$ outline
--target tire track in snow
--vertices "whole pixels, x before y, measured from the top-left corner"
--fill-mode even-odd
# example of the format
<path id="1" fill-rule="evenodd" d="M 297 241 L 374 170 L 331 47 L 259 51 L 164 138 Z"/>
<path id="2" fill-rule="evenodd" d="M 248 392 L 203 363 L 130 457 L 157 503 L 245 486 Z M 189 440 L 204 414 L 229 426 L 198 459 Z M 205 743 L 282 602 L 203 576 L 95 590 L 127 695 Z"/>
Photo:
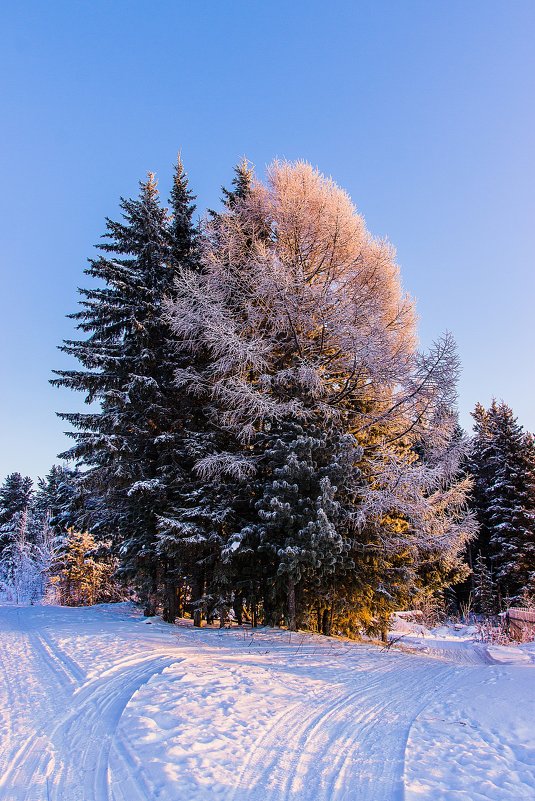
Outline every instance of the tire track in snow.
<path id="1" fill-rule="evenodd" d="M 429 665 L 419 666 L 408 663 L 400 670 L 388 676 L 387 688 L 383 686 L 377 703 L 369 705 L 362 712 L 350 717 L 342 734 L 345 744 L 332 763 L 330 782 L 323 795 L 317 797 L 329 801 L 342 801 L 348 798 L 353 800 L 402 801 L 404 794 L 404 774 L 405 752 L 408 735 L 415 718 L 440 694 L 446 693 L 456 674 L 456 670 L 445 666 L 436 666 L 434 670 L 429 671 Z M 407 695 L 412 691 L 416 682 L 418 695 L 416 699 L 411 696 L 408 703 Z M 365 700 L 374 702 L 376 696 L 372 694 Z"/>
<path id="2" fill-rule="evenodd" d="M 87 678 L 86 674 L 78 664 L 48 635 L 41 629 L 37 635 L 40 641 L 41 646 L 47 651 L 50 657 L 70 679 L 75 684 L 80 685 L 84 683 Z"/>
<path id="3" fill-rule="evenodd" d="M 141 765 L 129 746 L 122 738 L 115 736 L 111 744 L 109 760 L 111 795 L 113 801 L 146 801 L 151 798 L 152 791 L 145 779 Z"/>
<path id="4" fill-rule="evenodd" d="M 344 710 L 364 693 L 381 683 L 383 677 L 375 677 L 374 681 L 351 691 L 351 684 L 344 686 L 344 679 L 338 681 L 338 693 L 332 685 L 315 696 L 315 703 L 310 707 L 310 698 L 305 698 L 293 704 L 278 716 L 275 721 L 271 721 L 268 730 L 256 743 L 243 768 L 232 796 L 232 801 L 238 801 L 247 797 L 247 791 L 252 789 L 251 798 L 257 798 L 263 801 L 282 801 L 292 793 L 291 786 L 300 762 L 321 758 L 321 754 L 311 752 L 309 743 L 314 736 L 322 739 L 326 725 L 334 723 L 344 714 Z M 291 737 L 291 751 L 287 746 L 289 733 Z M 352 674 L 353 682 L 356 674 Z"/>
<path id="5" fill-rule="evenodd" d="M 270 728 L 257 742 L 241 772 L 231 801 L 290 801 L 308 793 L 313 786 L 316 801 L 342 801 L 362 799 L 377 801 L 392 801 L 403 798 L 404 753 L 409 730 L 413 720 L 437 694 L 437 686 L 446 689 L 456 670 L 440 664 L 430 671 L 429 662 L 418 664 L 412 656 L 388 662 L 382 666 L 376 664 L 372 672 L 356 672 L 346 668 L 341 671 L 336 696 L 333 697 L 333 686 L 320 694 L 310 709 L 308 699 L 293 704 L 270 723 Z M 415 669 L 418 675 L 418 703 L 406 698 L 415 685 Z"/>
<path id="6" fill-rule="evenodd" d="M 43 731 L 26 742 L 11 761 L 0 781 L 0 787 L 6 788 L 5 801 L 99 801 L 112 801 L 109 770 L 110 749 L 116 729 L 125 708 L 136 691 L 167 667 L 181 660 L 174 656 L 160 656 L 145 658 L 132 665 L 132 660 L 127 660 L 127 667 L 122 669 L 120 663 L 107 673 L 113 675 L 93 679 L 73 694 L 70 711 L 47 734 Z M 134 801 L 136 796 L 147 799 L 143 789 L 136 791 L 135 765 L 126 763 L 124 780 L 129 786 L 126 797 Z"/>
<path id="7" fill-rule="evenodd" d="M 82 683 L 85 677 L 79 669 L 76 673 L 71 669 L 67 660 L 64 661 L 64 655 L 59 648 L 51 645 L 50 641 L 46 639 L 42 634 L 31 631 L 29 635 L 30 642 L 34 651 L 38 654 L 39 659 L 54 676 L 57 682 L 67 695 L 71 695 L 74 689 Z"/>
<path id="8" fill-rule="evenodd" d="M 54 655 L 51 649 L 45 646 L 35 627 L 29 624 L 28 619 L 16 608 L 17 627 L 14 627 L 11 620 L 10 638 L 13 652 L 9 654 L 9 646 L 5 649 L 5 641 L 3 652 L 7 652 L 12 661 L 22 660 L 22 653 L 26 655 L 23 660 L 26 670 L 23 675 L 26 681 L 22 683 L 18 680 L 15 692 L 12 686 L 13 679 L 17 680 L 20 675 L 20 667 L 11 670 L 9 676 L 12 710 L 12 717 L 17 706 L 33 706 L 38 698 L 38 707 L 42 718 L 47 722 L 28 736 L 18 737 L 18 747 L 14 748 L 5 759 L 0 780 L 1 797 L 7 801 L 17 801 L 21 798 L 25 798 L 29 801 L 43 801 L 43 795 L 39 789 L 27 784 L 26 773 L 39 771 L 49 764 L 53 756 L 47 730 L 58 708 L 64 708 L 68 705 L 73 693 L 74 679 L 62 665 L 58 655 Z M 53 688 L 53 692 L 42 693 L 42 686 Z"/>

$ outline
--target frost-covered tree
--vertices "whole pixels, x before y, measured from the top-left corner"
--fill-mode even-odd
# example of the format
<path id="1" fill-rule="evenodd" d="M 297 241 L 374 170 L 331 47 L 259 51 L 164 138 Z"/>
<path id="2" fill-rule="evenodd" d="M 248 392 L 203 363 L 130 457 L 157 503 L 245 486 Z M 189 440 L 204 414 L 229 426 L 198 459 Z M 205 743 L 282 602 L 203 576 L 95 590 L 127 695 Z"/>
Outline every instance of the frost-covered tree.
<path id="1" fill-rule="evenodd" d="M 276 164 L 269 170 L 267 187 L 253 182 L 250 191 L 206 226 L 202 272 L 180 271 L 175 299 L 170 305 L 170 318 L 175 335 L 193 342 L 192 348 L 207 355 L 206 369 L 177 370 L 177 380 L 192 391 L 209 392 L 209 417 L 229 436 L 227 447 L 199 461 L 198 467 L 214 479 L 233 473 L 259 476 L 261 488 L 253 491 L 250 523 L 222 531 L 224 553 L 240 563 L 240 551 L 257 552 L 243 532 L 254 531 L 279 559 L 277 574 L 293 575 L 297 581 L 287 581 L 285 611 L 292 623 L 295 599 L 304 596 L 304 564 L 323 561 L 310 542 L 332 540 L 341 553 L 352 552 L 355 582 L 360 565 L 382 549 L 392 561 L 408 550 L 416 563 L 431 554 L 453 562 L 473 529 L 465 508 L 467 483 L 456 479 L 462 447 L 450 444 L 456 421 L 449 411 L 453 402 L 457 363 L 452 339 L 446 335 L 428 355 L 416 352 L 413 303 L 403 294 L 392 247 L 371 237 L 346 194 L 306 164 Z M 308 429 L 335 432 L 352 440 L 352 487 L 331 481 L 322 488 L 308 486 L 316 457 L 299 458 L 295 450 L 300 437 L 284 441 L 280 433 L 300 425 L 305 443 Z M 341 507 L 345 495 L 355 498 L 351 523 L 332 523 L 333 510 Z M 392 512 L 402 518 L 403 526 L 383 525 Z M 262 472 L 273 457 L 280 460 L 264 481 Z M 427 459 L 418 458 L 418 449 L 425 442 Z M 287 447 L 286 459 L 276 452 Z M 286 529 L 289 542 L 280 541 Z"/>
<path id="2" fill-rule="evenodd" d="M 479 536 L 475 545 L 491 563 L 500 599 L 518 600 L 524 591 L 530 591 L 535 581 L 535 450 L 532 436 L 525 433 L 508 405 L 503 402 L 493 401 L 487 410 L 479 403 L 473 412 L 475 433 L 470 460 L 470 470 L 474 478 L 472 501 L 479 523 Z"/>
<path id="3" fill-rule="evenodd" d="M 166 617 L 170 620 L 184 611 L 184 604 L 188 602 L 196 625 L 200 625 L 202 612 L 210 616 L 213 610 L 229 606 L 233 592 L 226 567 L 221 558 L 226 533 L 236 518 L 236 497 L 242 495 L 240 461 L 235 462 L 229 448 L 233 447 L 232 437 L 219 426 L 212 416 L 210 385 L 211 356 L 194 331 L 175 331 L 175 347 L 174 351 L 176 384 L 182 398 L 180 412 L 181 420 L 173 446 L 174 463 L 180 466 L 173 493 L 159 519 L 158 554 L 167 568 Z M 251 192 L 252 172 L 244 159 L 236 168 L 231 190 L 222 188 L 226 215 L 211 212 L 210 232 L 216 237 L 226 218 Z M 181 275 L 190 275 L 194 281 L 201 268 L 197 248 L 189 265 L 182 259 L 177 265 Z M 215 472 L 210 466 L 214 453 L 219 459 Z"/>
<path id="4" fill-rule="evenodd" d="M 32 480 L 15 473 L 7 478 L 2 491 L 4 522 L 0 529 L 3 545 L 0 561 L 1 580 L 4 594 L 17 602 L 36 601 L 45 595 L 49 582 L 51 568 L 61 549 L 66 529 L 61 521 L 66 505 L 65 485 L 68 479 L 72 480 L 75 471 L 55 465 L 44 480 L 39 478 L 36 493 L 32 492 Z"/>
<path id="5" fill-rule="evenodd" d="M 0 557 L 0 585 L 2 592 L 8 599 L 18 603 L 37 600 L 40 596 L 41 584 L 41 572 L 37 554 L 34 543 L 29 540 L 28 507 L 16 513 L 1 528 L 2 534 L 5 544 Z"/>
<path id="6" fill-rule="evenodd" d="M 72 315 L 86 339 L 66 342 L 61 349 L 81 362 L 82 370 L 61 370 L 53 383 L 85 392 L 91 412 L 61 414 L 74 428 L 75 445 L 64 456 L 86 467 L 79 479 L 87 500 L 85 519 L 81 520 L 101 541 L 111 538 L 120 554 L 122 573 L 136 581 L 151 613 L 159 587 L 161 563 L 156 551 L 157 515 L 168 503 L 169 486 L 180 472 L 180 448 L 175 448 L 177 433 L 181 426 L 181 397 L 174 384 L 174 342 L 162 313 L 164 298 L 174 292 L 173 280 L 179 265 L 191 270 L 195 238 L 192 221 L 193 206 L 183 167 L 179 161 L 173 186 L 171 215 L 161 206 L 153 174 L 140 184 L 139 198 L 121 201 L 122 222 L 108 220 L 104 243 L 98 246 L 102 254 L 91 260 L 86 272 L 99 286 L 82 290 L 81 310 Z"/>

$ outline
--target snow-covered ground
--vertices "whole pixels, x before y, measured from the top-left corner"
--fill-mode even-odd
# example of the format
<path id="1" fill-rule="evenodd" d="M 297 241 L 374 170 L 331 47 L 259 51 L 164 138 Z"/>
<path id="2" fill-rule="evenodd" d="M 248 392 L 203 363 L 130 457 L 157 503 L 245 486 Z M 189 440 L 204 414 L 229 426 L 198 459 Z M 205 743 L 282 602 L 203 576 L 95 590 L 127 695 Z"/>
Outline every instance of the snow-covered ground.
<path id="1" fill-rule="evenodd" d="M 415 653 L 275 630 L 207 629 L 168 626 L 154 619 L 150 624 L 130 605 L 121 604 L 81 609 L 50 607 L 0 607 L 1 718 L 0 797 L 3 801 L 319 801 L 480 801 L 517 801 L 535 798 L 535 648 L 491 649 L 471 642 L 467 631 L 409 632 L 404 639 Z"/>

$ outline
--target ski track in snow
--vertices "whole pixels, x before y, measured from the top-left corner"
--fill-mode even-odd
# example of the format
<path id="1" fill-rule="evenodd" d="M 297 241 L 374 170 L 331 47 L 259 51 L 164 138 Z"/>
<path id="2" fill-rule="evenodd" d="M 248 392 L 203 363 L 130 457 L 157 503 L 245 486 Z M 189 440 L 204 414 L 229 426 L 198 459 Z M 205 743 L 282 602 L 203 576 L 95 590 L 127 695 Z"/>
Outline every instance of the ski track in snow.
<path id="1" fill-rule="evenodd" d="M 426 656 L 281 631 L 201 630 L 167 626 L 156 620 L 149 626 L 128 603 L 84 609 L 0 607 L 0 800 L 5 801 L 350 801 L 452 801 L 535 799 L 535 739 L 530 719 L 535 673 L 530 666 L 494 665 L 486 649 L 465 643 L 425 643 Z M 481 702 L 500 690 L 497 705 L 504 726 L 481 711 Z M 515 720 L 509 699 L 517 686 L 526 698 L 523 711 Z"/>

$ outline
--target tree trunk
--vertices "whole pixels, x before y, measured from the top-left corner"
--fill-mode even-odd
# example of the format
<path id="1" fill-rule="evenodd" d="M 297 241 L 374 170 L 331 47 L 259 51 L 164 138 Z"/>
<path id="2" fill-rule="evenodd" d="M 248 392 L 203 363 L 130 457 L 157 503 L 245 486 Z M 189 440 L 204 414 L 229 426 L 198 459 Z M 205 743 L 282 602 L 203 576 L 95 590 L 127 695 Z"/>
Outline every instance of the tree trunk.
<path id="1" fill-rule="evenodd" d="M 295 586 L 294 579 L 290 577 L 288 578 L 287 593 L 288 623 L 288 627 L 290 631 L 297 631 L 296 620 L 296 609 Z"/>
<path id="2" fill-rule="evenodd" d="M 221 606 L 220 611 L 220 623 L 219 627 L 224 629 L 226 621 L 228 617 L 228 607 L 224 606 Z"/>
<path id="3" fill-rule="evenodd" d="M 328 608 L 324 608 L 322 616 L 322 633 L 326 636 L 330 636 L 331 630 L 331 618 L 330 611 Z"/>
<path id="4" fill-rule="evenodd" d="M 180 618 L 184 616 L 184 588 L 183 583 L 181 580 L 179 585 L 176 589 L 177 617 Z"/>
<path id="5" fill-rule="evenodd" d="M 165 587 L 165 605 L 163 619 L 167 622 L 174 623 L 178 615 L 177 589 L 172 581 L 168 580 Z"/>
<path id="6" fill-rule="evenodd" d="M 201 600 L 203 583 L 202 577 L 197 573 L 192 580 L 192 604 L 194 604 L 193 608 L 193 621 L 194 627 L 201 627 L 202 623 L 202 616 L 201 609 L 195 605 L 197 603 Z"/>
<path id="7" fill-rule="evenodd" d="M 243 622 L 243 601 L 242 597 L 238 592 L 234 596 L 232 606 L 233 610 L 238 626 L 241 626 Z"/>

